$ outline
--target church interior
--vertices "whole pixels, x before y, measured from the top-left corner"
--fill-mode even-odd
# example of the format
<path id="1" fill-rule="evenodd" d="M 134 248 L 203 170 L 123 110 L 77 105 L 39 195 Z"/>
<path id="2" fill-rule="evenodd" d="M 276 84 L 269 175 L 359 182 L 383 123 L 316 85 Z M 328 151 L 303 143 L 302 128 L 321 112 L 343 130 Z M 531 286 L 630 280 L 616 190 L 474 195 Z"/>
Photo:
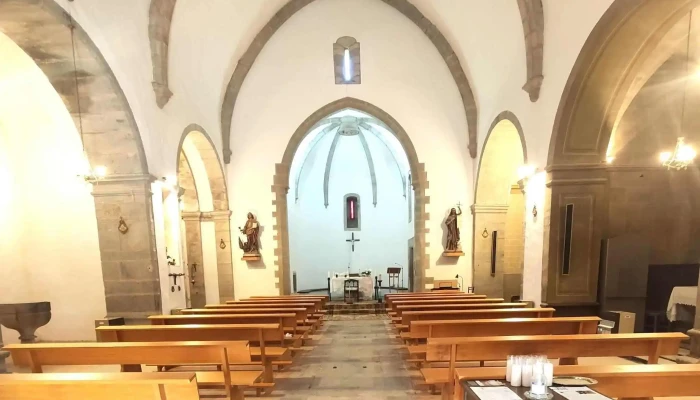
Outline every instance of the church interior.
<path id="1" fill-rule="evenodd" d="M 700 159 L 700 0 L 0 0 L 0 400 L 194 400 L 212 398 L 484 400 L 497 399 L 700 399 Z"/>

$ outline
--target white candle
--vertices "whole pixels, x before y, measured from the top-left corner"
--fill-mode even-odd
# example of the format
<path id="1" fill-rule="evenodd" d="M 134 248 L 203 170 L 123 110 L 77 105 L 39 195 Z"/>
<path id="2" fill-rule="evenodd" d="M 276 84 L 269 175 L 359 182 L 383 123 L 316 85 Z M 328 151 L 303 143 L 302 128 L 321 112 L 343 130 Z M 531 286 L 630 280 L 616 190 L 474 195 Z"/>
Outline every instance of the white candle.
<path id="1" fill-rule="evenodd" d="M 506 369 L 506 380 L 507 382 L 511 382 L 511 375 L 513 363 L 513 356 L 508 356 L 507 360 Z"/>
<path id="2" fill-rule="evenodd" d="M 512 386 L 517 387 L 521 385 L 521 371 L 522 373 L 521 364 L 518 362 L 514 362 L 512 366 L 511 373 L 511 380 L 510 382 Z"/>
<path id="3" fill-rule="evenodd" d="M 550 386 L 552 385 L 553 377 L 553 364 L 550 362 L 545 362 L 543 366 L 544 372 L 544 377 L 545 385 L 549 387 Z"/>
<path id="4" fill-rule="evenodd" d="M 522 374 L 521 381 L 521 385 L 525 387 L 529 387 L 531 386 L 532 374 L 532 364 L 530 364 L 526 362 L 522 365 L 522 369 L 521 374 Z"/>

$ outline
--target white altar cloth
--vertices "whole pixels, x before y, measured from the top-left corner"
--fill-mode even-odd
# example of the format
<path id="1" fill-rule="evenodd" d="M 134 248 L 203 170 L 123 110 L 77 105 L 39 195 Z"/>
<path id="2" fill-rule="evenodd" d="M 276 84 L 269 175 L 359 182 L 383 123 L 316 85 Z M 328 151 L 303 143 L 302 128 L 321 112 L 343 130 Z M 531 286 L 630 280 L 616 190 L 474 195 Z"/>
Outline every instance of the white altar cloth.
<path id="1" fill-rule="evenodd" d="M 677 317 L 677 304 L 687 305 L 695 307 L 696 306 L 698 286 L 693 287 L 674 287 L 669 299 L 667 307 L 667 316 L 670 322 L 676 321 Z"/>
<path id="2" fill-rule="evenodd" d="M 332 299 L 335 301 L 342 301 L 344 298 L 344 284 L 347 279 L 355 279 L 359 281 L 360 300 L 369 300 L 373 299 L 374 289 L 373 277 L 363 277 L 332 277 L 330 281 Z"/>

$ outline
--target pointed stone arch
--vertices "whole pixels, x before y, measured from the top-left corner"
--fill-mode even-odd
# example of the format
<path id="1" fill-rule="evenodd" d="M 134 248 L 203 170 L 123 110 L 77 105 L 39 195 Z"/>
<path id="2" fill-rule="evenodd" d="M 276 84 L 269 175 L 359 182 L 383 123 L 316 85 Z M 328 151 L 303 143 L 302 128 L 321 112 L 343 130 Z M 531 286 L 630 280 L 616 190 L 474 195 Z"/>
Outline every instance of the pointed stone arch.
<path id="1" fill-rule="evenodd" d="M 231 126 L 233 114 L 238 95 L 242 87 L 246 77 L 263 48 L 281 26 L 295 14 L 315 0 L 290 0 L 274 15 L 255 37 L 247 49 L 238 61 L 226 88 L 221 110 L 221 122 L 224 162 L 228 165 L 232 153 L 230 147 Z M 380 0 L 386 4 L 392 7 L 409 19 L 428 37 L 444 60 L 453 78 L 461 96 L 467 122 L 468 132 L 468 149 L 472 158 L 476 158 L 477 134 L 477 104 L 466 74 L 456 54 L 448 41 L 439 29 L 412 4 L 407 0 Z"/>
<path id="2" fill-rule="evenodd" d="M 280 163 L 276 164 L 272 188 L 274 196 L 272 203 L 276 211 L 272 212 L 275 220 L 273 228 L 276 232 L 274 239 L 278 243 L 274 253 L 276 257 L 275 264 L 277 268 L 275 275 L 278 279 L 276 286 L 282 294 L 289 294 L 291 290 L 291 278 L 290 274 L 287 194 L 289 189 L 291 165 L 300 143 L 318 122 L 336 112 L 346 109 L 354 109 L 371 115 L 384 123 L 396 137 L 406 153 L 411 170 L 415 195 L 414 216 L 415 245 L 414 249 L 415 275 L 415 282 L 416 292 L 426 290 L 426 285 L 433 284 L 433 278 L 425 276 L 430 266 L 429 256 L 427 252 L 426 234 L 430 231 L 426 227 L 429 217 L 426 208 L 431 199 L 425 194 L 428 187 L 428 180 L 425 165 L 419 162 L 417 152 L 407 133 L 399 123 L 390 115 L 378 107 L 368 102 L 350 97 L 346 97 L 325 105 L 311 115 L 299 126 L 290 139 Z"/>

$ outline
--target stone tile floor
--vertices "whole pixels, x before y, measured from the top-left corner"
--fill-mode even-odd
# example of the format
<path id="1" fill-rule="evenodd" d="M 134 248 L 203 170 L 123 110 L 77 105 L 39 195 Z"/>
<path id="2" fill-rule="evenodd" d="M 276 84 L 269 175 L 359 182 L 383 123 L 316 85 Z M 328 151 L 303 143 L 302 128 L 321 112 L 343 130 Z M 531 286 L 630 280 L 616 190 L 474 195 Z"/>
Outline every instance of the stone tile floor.
<path id="1" fill-rule="evenodd" d="M 386 316 L 364 315 L 344 315 L 332 317 L 324 323 L 323 330 L 313 345 L 314 349 L 295 358 L 294 365 L 287 370 L 277 374 L 277 386 L 274 394 L 288 400 L 345 399 L 375 399 L 379 400 L 420 399 L 439 399 L 439 396 L 431 395 L 426 392 L 413 390 L 411 378 L 419 372 L 407 370 L 403 358 L 403 352 L 399 343 L 390 332 Z"/>

